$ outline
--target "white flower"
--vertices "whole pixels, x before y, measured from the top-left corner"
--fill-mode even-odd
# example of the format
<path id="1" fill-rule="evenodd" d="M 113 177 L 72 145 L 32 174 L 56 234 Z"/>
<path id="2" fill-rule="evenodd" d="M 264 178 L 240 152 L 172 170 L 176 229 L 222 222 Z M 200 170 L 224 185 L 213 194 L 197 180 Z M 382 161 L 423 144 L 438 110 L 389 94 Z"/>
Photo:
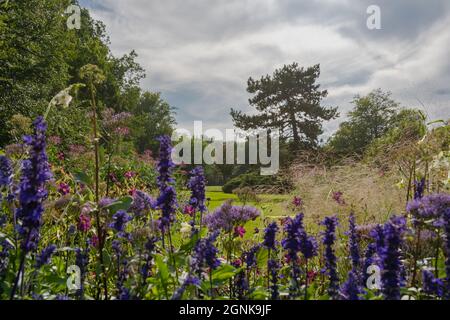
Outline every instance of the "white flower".
<path id="1" fill-rule="evenodd" d="M 73 99 L 73 98 L 70 93 L 71 91 L 75 91 L 84 86 L 83 84 L 77 83 L 78 84 L 73 84 L 61 91 L 55 96 L 52 99 L 49 104 L 49 107 L 56 106 L 60 106 L 63 108 L 67 108 Z"/>
<path id="2" fill-rule="evenodd" d="M 69 94 L 70 88 L 70 87 L 65 89 L 60 92 L 55 96 L 53 98 L 50 103 L 50 105 L 55 106 L 60 106 L 63 108 L 67 108 L 72 100 L 74 98 Z"/>
<path id="3" fill-rule="evenodd" d="M 188 223 L 184 222 L 182 224 L 181 222 L 181 227 L 180 232 L 183 234 L 190 234 L 192 230 L 192 226 Z"/>

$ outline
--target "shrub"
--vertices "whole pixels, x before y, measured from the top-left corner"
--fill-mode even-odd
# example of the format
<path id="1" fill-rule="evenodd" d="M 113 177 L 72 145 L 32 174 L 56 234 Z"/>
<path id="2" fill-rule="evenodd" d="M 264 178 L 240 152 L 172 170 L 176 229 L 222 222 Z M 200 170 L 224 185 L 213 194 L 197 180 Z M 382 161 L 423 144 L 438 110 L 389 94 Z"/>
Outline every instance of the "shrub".
<path id="1" fill-rule="evenodd" d="M 256 173 L 246 173 L 231 179 L 222 187 L 223 192 L 228 193 L 232 193 L 236 189 L 247 187 L 252 187 L 255 189 L 265 188 L 269 187 L 270 189 L 275 190 L 275 193 L 282 193 L 290 191 L 292 188 L 292 184 L 289 179 L 281 175 L 269 176 L 263 176 Z"/>

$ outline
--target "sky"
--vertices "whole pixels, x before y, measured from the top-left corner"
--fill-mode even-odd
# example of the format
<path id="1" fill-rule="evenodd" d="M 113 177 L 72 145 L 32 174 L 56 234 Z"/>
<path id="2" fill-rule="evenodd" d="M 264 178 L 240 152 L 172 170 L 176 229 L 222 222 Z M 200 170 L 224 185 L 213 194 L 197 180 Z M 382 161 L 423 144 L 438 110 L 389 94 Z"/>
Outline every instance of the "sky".
<path id="1" fill-rule="evenodd" d="M 125 54 L 134 49 L 138 55 L 138 61 L 146 70 L 147 76 L 141 83 L 142 89 L 161 92 L 164 99 L 176 108 L 178 127 L 191 129 L 195 120 L 202 120 L 204 128 L 234 128 L 229 112 L 231 107 L 249 113 L 254 112 L 247 100 L 251 97 L 246 90 L 247 78 L 256 78 L 272 73 L 275 69 L 294 62 L 305 67 L 320 63 L 321 69 L 319 84 L 330 93 L 322 105 L 338 107 L 341 118 L 324 123 L 324 138 L 332 134 L 352 107 L 351 101 L 356 94 L 364 95 L 377 88 L 392 92 L 392 97 L 406 107 L 422 108 L 431 120 L 450 118 L 450 0 L 201 0 L 80 0 L 81 5 L 89 9 L 93 17 L 105 23 L 113 54 L 117 56 Z M 381 29 L 369 30 L 367 9 L 371 4 L 380 7 Z"/>

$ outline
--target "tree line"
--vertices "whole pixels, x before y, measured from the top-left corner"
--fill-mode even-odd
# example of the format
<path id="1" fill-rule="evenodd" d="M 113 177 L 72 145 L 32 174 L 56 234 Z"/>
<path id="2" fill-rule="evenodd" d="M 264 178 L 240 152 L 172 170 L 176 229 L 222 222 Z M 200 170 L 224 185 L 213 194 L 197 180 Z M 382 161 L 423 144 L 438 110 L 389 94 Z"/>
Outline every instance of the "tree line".
<path id="1" fill-rule="evenodd" d="M 69 85 L 82 82 L 79 72 L 84 65 L 91 64 L 98 66 L 105 75 L 105 80 L 97 89 L 96 94 L 100 111 L 111 107 L 116 113 L 127 112 L 133 114 L 133 125 L 129 136 L 139 153 L 149 149 L 153 151 L 157 150 L 156 136 L 162 134 L 170 134 L 175 123 L 174 108 L 161 98 L 161 93 L 142 90 L 138 85 L 145 76 L 145 71 L 137 61 L 137 55 L 134 50 L 120 57 L 114 56 L 109 47 L 110 43 L 103 22 L 92 19 L 87 9 L 81 9 L 81 20 L 80 29 L 69 30 L 66 24 L 68 16 L 64 14 L 65 9 L 72 4 L 78 5 L 78 1 L 66 0 L 20 0 L 16 1 L 3 1 L 0 5 L 0 117 L 4 125 L 0 126 L 0 146 L 4 146 L 12 140 L 11 127 L 6 124 L 15 115 L 33 118 L 44 113 L 51 98 Z M 86 88 L 78 91 L 73 102 L 79 108 L 71 108 L 68 121 L 60 121 L 56 111 L 49 115 L 50 128 L 54 128 L 50 134 L 62 133 L 66 136 L 73 136 L 75 140 L 87 132 L 79 129 L 79 125 L 86 121 L 86 110 L 83 110 L 89 97 Z M 79 124 L 75 130 L 74 124 Z"/>

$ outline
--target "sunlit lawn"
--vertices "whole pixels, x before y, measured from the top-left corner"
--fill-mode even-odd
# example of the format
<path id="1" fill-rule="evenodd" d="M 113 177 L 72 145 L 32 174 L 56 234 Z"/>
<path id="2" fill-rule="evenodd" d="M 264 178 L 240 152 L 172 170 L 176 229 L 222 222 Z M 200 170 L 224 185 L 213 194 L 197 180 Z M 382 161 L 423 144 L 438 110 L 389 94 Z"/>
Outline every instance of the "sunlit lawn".
<path id="1" fill-rule="evenodd" d="M 289 211 L 286 207 L 291 197 L 290 195 L 268 194 L 262 194 L 258 196 L 260 200 L 259 202 L 250 202 L 246 204 L 259 208 L 262 211 L 263 217 L 272 217 L 284 216 L 289 215 Z M 209 210 L 211 211 L 220 206 L 224 201 L 232 199 L 233 203 L 237 205 L 242 205 L 237 196 L 233 194 L 228 194 L 223 192 L 221 186 L 208 186 L 206 190 L 206 196 L 209 200 L 208 205 Z"/>
<path id="2" fill-rule="evenodd" d="M 245 227 L 247 231 L 245 235 L 244 239 L 249 239 L 254 236 L 254 232 L 255 228 L 263 229 L 266 223 L 262 222 L 265 218 L 274 219 L 291 214 L 287 208 L 291 195 L 267 194 L 262 194 L 258 196 L 260 202 L 250 202 L 245 204 L 255 206 L 261 210 L 261 218 L 254 221 L 250 221 L 246 223 Z M 206 189 L 206 197 L 209 199 L 208 206 L 210 212 L 221 205 L 225 200 L 233 200 L 234 205 L 243 205 L 235 194 L 228 194 L 223 192 L 221 186 L 208 186 Z"/>

